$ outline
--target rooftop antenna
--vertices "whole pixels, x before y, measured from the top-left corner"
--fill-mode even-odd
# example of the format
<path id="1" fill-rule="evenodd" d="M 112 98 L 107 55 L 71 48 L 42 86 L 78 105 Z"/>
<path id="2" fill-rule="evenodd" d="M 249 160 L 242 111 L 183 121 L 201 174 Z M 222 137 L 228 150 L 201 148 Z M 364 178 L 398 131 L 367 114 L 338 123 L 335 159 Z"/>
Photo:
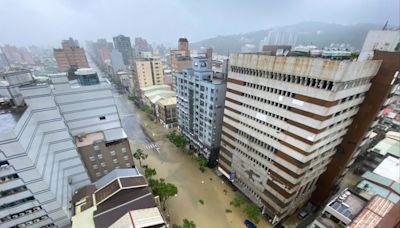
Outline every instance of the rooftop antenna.
<path id="1" fill-rule="evenodd" d="M 387 20 L 382 29 L 383 30 L 387 30 L 388 28 L 388 20 Z"/>

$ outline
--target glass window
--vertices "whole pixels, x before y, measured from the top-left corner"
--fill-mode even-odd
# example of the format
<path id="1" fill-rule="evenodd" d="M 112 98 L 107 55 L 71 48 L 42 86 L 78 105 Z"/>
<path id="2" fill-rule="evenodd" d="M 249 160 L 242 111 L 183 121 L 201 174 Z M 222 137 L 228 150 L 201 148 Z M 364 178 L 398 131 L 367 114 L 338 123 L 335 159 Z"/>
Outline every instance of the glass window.
<path id="1" fill-rule="evenodd" d="M 95 159 L 95 157 L 94 156 L 90 156 L 89 159 L 90 161 L 94 161 Z"/>
<path id="2" fill-rule="evenodd" d="M 116 163 L 114 164 L 118 163 L 118 160 L 117 159 L 113 159 L 113 163 Z"/>
<path id="3" fill-rule="evenodd" d="M 106 166 L 106 163 L 105 162 L 101 162 L 101 166 L 104 167 Z"/>
<path id="4" fill-rule="evenodd" d="M 101 154 L 99 154 L 97 155 L 98 159 L 102 159 L 103 157 L 103 155 Z"/>
<path id="5" fill-rule="evenodd" d="M 127 151 L 128 150 L 124 147 L 122 148 L 121 149 L 122 153 L 126 153 Z"/>
<path id="6" fill-rule="evenodd" d="M 113 156 L 117 155 L 116 154 L 116 152 L 114 151 L 110 151 L 110 154 Z"/>

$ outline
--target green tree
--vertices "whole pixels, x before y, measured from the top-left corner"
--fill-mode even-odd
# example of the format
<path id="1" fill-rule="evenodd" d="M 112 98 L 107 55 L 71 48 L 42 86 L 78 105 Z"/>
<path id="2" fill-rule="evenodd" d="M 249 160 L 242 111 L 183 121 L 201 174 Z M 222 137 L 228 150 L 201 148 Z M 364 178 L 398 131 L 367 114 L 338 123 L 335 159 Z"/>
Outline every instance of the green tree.
<path id="1" fill-rule="evenodd" d="M 196 161 L 197 161 L 199 165 L 199 168 L 203 173 L 205 170 L 206 165 L 207 167 L 208 161 L 203 155 L 199 155 L 198 157 L 197 155 Z"/>
<path id="2" fill-rule="evenodd" d="M 183 219 L 183 224 L 182 228 L 195 228 L 196 226 L 194 222 L 194 221 L 189 220 L 187 219 Z"/>
<path id="3" fill-rule="evenodd" d="M 172 228 L 182 228 L 182 226 L 174 224 L 173 223 Z"/>
<path id="4" fill-rule="evenodd" d="M 235 207 L 239 207 L 243 204 L 245 203 L 245 199 L 244 198 L 240 193 L 236 193 L 234 199 L 230 202 L 230 206 L 231 205 Z"/>
<path id="5" fill-rule="evenodd" d="M 253 203 L 251 203 L 245 206 L 244 211 L 250 220 L 251 220 L 257 224 L 259 223 L 260 219 L 261 213 L 260 209 L 257 204 Z"/>
<path id="6" fill-rule="evenodd" d="M 177 188 L 174 184 L 168 183 L 163 180 L 156 180 L 150 179 L 149 182 L 149 184 L 154 194 L 160 197 L 160 200 L 163 204 L 164 211 L 165 210 L 166 202 L 170 197 L 176 195 L 178 192 Z"/>
<path id="7" fill-rule="evenodd" d="M 152 168 L 149 168 L 148 166 L 144 167 L 145 171 L 145 172 L 144 174 L 146 178 L 150 179 L 157 174 L 156 170 Z"/>
<path id="8" fill-rule="evenodd" d="M 139 161 L 140 166 L 142 166 L 141 161 L 141 160 L 145 160 L 148 156 L 147 154 L 143 153 L 144 152 L 140 149 L 137 149 L 133 155 L 133 157 Z"/>

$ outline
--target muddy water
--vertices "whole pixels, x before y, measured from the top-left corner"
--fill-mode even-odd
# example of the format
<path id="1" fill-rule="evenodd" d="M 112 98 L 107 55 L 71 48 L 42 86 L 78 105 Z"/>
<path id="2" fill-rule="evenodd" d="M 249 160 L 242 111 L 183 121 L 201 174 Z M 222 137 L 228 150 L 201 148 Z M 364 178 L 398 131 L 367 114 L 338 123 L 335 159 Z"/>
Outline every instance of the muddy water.
<path id="1" fill-rule="evenodd" d="M 245 216 L 240 210 L 229 205 L 234 196 L 234 193 L 229 185 L 225 183 L 225 179 L 218 177 L 212 170 L 207 169 L 205 173 L 201 173 L 195 161 L 187 155 L 176 149 L 173 145 L 168 142 L 163 142 L 159 141 L 161 148 L 160 153 L 153 151 L 146 151 L 150 155 L 143 163 L 157 169 L 157 178 L 165 178 L 167 182 L 174 183 L 178 188 L 178 195 L 168 200 L 166 214 L 170 214 L 170 224 L 180 224 L 183 219 L 186 218 L 195 222 L 197 227 L 203 228 L 211 228 L 216 227 L 220 228 L 239 227 L 246 227 L 243 223 Z M 258 225 L 258 227 L 272 227 L 263 219 Z M 232 213 L 225 212 L 226 208 L 232 210 Z M 199 200 L 203 200 L 205 204 L 201 204 Z M 225 188 L 228 194 L 223 193 Z"/>

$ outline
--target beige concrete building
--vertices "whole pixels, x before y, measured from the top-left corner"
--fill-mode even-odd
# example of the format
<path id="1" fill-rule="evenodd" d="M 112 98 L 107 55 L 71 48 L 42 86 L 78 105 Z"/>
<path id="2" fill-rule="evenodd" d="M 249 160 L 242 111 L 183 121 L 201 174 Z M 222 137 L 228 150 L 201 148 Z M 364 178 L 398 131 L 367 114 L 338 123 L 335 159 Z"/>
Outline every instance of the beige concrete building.
<path id="1" fill-rule="evenodd" d="M 76 137 L 76 146 L 83 162 L 84 162 L 87 171 L 92 182 L 96 181 L 108 173 L 115 169 L 122 168 L 129 168 L 135 165 L 134 163 L 127 136 L 122 128 L 117 128 L 115 129 L 109 129 L 101 132 L 96 132 Z"/>
<path id="2" fill-rule="evenodd" d="M 189 44 L 187 39 L 185 38 L 180 38 L 178 41 L 178 50 L 171 50 L 170 55 L 171 60 L 172 80 L 172 88 L 175 92 L 176 90 L 176 73 L 181 71 L 186 68 L 190 68 L 192 65 L 192 60 L 190 56 Z"/>
<path id="3" fill-rule="evenodd" d="M 89 65 L 85 54 L 85 50 L 83 48 L 79 47 L 79 45 L 77 41 L 72 39 L 73 38 L 69 38 L 69 40 L 63 40 L 62 43 L 62 48 L 58 49 L 53 49 L 54 56 L 55 58 L 60 72 L 67 72 L 71 67 L 80 68 L 89 68 Z"/>
<path id="4" fill-rule="evenodd" d="M 171 128 L 176 126 L 177 124 L 177 98 L 175 97 L 169 97 L 171 98 L 161 99 L 157 104 L 157 110 L 156 115 L 162 125 L 166 128 Z"/>
<path id="5" fill-rule="evenodd" d="M 341 153 L 336 147 L 340 144 L 371 85 L 370 81 L 377 73 L 382 61 L 378 60 L 356 61 L 339 61 L 317 58 L 272 56 L 248 53 L 250 54 L 231 54 L 225 105 L 219 162 L 219 170 L 243 192 L 262 208 L 264 213 L 273 218 L 275 222 L 294 212 L 308 201 L 318 179 L 337 152 Z"/>
<path id="6" fill-rule="evenodd" d="M 163 68 L 162 63 L 160 59 L 152 58 L 148 58 L 146 59 L 136 60 L 134 63 L 134 79 L 136 88 L 135 89 L 139 94 L 140 90 L 146 87 L 156 85 L 162 85 L 163 83 Z"/>

